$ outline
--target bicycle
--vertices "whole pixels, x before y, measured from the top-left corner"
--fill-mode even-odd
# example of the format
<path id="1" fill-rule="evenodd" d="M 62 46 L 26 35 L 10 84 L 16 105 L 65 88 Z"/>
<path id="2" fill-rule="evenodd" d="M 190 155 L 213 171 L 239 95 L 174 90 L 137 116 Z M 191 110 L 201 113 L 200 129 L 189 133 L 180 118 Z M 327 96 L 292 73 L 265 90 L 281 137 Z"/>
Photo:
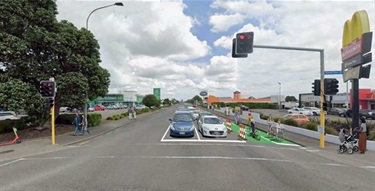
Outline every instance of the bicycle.
<path id="1" fill-rule="evenodd" d="M 250 132 L 252 131 L 250 126 L 248 126 L 249 133 L 249 137 L 250 136 L 259 141 L 261 137 L 260 138 L 259 132 L 255 126 L 255 124 L 251 124 L 251 126 L 254 126 L 254 132 Z"/>

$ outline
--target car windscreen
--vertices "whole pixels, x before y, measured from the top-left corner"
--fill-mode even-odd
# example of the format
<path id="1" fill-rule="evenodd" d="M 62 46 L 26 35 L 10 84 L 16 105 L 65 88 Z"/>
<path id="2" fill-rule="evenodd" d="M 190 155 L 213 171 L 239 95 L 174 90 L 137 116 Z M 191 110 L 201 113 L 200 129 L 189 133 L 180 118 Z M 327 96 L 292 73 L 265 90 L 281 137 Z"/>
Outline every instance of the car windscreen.
<path id="1" fill-rule="evenodd" d="M 186 113 L 178 113 L 180 114 L 175 114 L 173 117 L 173 121 L 176 122 L 188 122 L 193 121 L 193 119 L 191 115 L 192 114 Z"/>
<path id="2" fill-rule="evenodd" d="M 223 122 L 218 118 L 204 118 L 204 123 L 207 124 L 220 124 Z"/>

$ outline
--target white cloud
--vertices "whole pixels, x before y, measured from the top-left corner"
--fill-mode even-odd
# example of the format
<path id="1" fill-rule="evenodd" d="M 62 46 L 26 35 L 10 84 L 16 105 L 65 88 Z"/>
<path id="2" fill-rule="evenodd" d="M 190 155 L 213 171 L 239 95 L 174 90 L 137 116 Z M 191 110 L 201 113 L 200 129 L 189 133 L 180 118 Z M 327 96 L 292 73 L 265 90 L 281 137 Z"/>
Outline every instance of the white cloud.
<path id="1" fill-rule="evenodd" d="M 345 5 L 338 2 L 277 2 L 277 6 L 273 8 L 275 13 L 266 8 L 260 17 L 255 17 L 257 7 L 245 7 L 249 2 L 238 2 L 217 1 L 212 4 L 212 7 L 216 7 L 224 8 L 224 12 L 229 12 L 233 14 L 244 14 L 243 10 L 248 9 L 247 19 L 254 20 L 249 23 L 244 23 L 241 29 L 230 34 L 226 34 L 215 41 L 214 45 L 225 48 L 231 51 L 231 46 L 228 45 L 237 32 L 241 32 L 254 31 L 255 35 L 254 40 L 254 45 L 265 45 L 310 48 L 324 49 L 325 63 L 325 70 L 341 70 L 341 53 L 340 55 L 342 33 L 344 22 L 352 17 L 353 12 L 364 9 L 368 12 L 370 19 L 370 23 L 374 23 L 375 12 L 374 7 L 375 2 L 346 2 Z M 244 58 L 238 59 L 238 79 L 236 83 L 239 89 L 245 94 L 249 96 L 261 97 L 278 94 L 278 82 L 282 82 L 282 92 L 288 95 L 298 96 L 299 93 L 311 93 L 313 79 L 320 79 L 320 58 L 318 52 L 311 52 L 268 49 L 254 48 L 254 52 L 245 59 Z M 374 66 L 369 79 L 360 79 L 360 88 L 375 88 L 375 83 L 374 79 L 375 75 Z M 342 75 L 338 76 L 326 76 L 339 79 L 340 83 L 340 92 L 346 92 L 346 86 L 342 81 Z M 272 7 L 270 2 L 270 6 L 264 5 L 264 7 Z M 331 7 L 338 7 L 332 10 Z M 375 44 L 373 40 L 373 50 Z"/>
<path id="2" fill-rule="evenodd" d="M 219 14 L 221 15 L 214 15 L 210 17 L 210 24 L 213 25 L 212 31 L 215 32 L 227 31 L 230 27 L 243 23 L 245 16 L 241 15 L 242 14 L 225 15 Z"/>
<path id="3" fill-rule="evenodd" d="M 325 49 L 325 70 L 337 70 L 341 68 L 340 52 L 342 29 L 345 20 L 350 19 L 355 11 L 365 9 L 369 14 L 371 25 L 375 17 L 374 2 L 366 1 L 349 2 L 315 1 L 302 2 L 294 1 L 216 1 L 211 4 L 212 9 L 191 17 L 184 14 L 185 5 L 180 1 L 168 2 L 162 1 L 148 2 L 124 1 L 124 7 L 113 7 L 97 11 L 90 17 L 89 28 L 99 41 L 102 62 L 101 66 L 108 69 L 111 74 L 110 92 L 115 92 L 127 90 L 135 90 L 142 94 L 151 94 L 154 87 L 160 87 L 162 96 L 188 99 L 196 95 L 202 90 L 208 90 L 210 94 L 221 96 L 232 96 L 233 91 L 240 90 L 244 96 L 264 97 L 278 94 L 278 82 L 282 82 L 282 92 L 288 95 L 298 96 L 299 93 L 311 93 L 311 84 L 315 78 L 320 78 L 319 53 L 255 48 L 253 53 L 247 58 L 235 59 L 231 58 L 232 39 L 237 32 L 255 31 L 254 45 L 263 45 L 320 48 Z M 87 16 L 94 8 L 109 4 L 102 1 L 57 1 L 59 14 L 58 19 L 67 19 L 79 27 L 84 27 Z M 360 80 L 360 87 L 365 88 L 375 88 L 375 69 L 372 65 L 371 78 Z M 340 93 L 345 91 L 344 84 L 340 82 Z M 213 35 L 218 38 L 214 42 L 206 41 L 211 40 Z M 225 48 L 225 52 L 217 53 L 221 48 Z M 342 82 L 342 76 L 332 76 L 338 78 Z M 208 47 L 213 42 L 214 47 Z M 203 29 L 208 31 L 195 31 Z M 233 28 L 239 29 L 234 32 Z"/>

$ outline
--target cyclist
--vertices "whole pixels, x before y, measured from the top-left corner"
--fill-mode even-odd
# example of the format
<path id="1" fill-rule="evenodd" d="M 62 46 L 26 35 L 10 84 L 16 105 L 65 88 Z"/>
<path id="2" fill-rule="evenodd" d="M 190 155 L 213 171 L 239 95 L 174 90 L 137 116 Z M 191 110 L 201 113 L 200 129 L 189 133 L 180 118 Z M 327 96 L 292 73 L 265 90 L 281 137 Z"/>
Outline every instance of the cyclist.
<path id="1" fill-rule="evenodd" d="M 252 133 L 250 134 L 254 135 L 255 131 L 255 123 L 252 115 L 249 111 L 248 115 L 247 124 L 248 125 L 251 127 L 252 131 Z"/>
<path id="2" fill-rule="evenodd" d="M 272 133 L 272 126 L 274 122 L 272 118 L 272 116 L 271 114 L 267 120 L 268 128 L 268 135 L 269 137 Z"/>
<path id="3" fill-rule="evenodd" d="M 281 123 L 281 120 L 278 120 L 278 122 L 276 126 L 276 134 L 278 138 L 280 133 L 281 135 L 283 132 L 284 127 L 283 126 Z"/>

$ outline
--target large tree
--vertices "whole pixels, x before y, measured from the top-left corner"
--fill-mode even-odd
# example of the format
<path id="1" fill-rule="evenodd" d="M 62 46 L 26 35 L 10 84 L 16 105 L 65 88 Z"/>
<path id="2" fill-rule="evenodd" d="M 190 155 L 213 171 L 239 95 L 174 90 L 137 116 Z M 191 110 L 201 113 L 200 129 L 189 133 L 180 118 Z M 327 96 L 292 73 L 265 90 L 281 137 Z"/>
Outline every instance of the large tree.
<path id="1" fill-rule="evenodd" d="M 143 98 L 142 103 L 146 106 L 150 108 L 153 106 L 159 107 L 160 105 L 160 101 L 158 100 L 157 99 L 154 95 L 150 94 L 148 95 L 147 95 Z"/>
<path id="2" fill-rule="evenodd" d="M 85 101 L 85 94 L 86 90 L 90 99 L 105 95 L 108 90 L 110 73 L 99 65 L 100 61 L 99 44 L 91 32 L 83 28 L 78 30 L 72 23 L 65 20 L 58 22 L 56 18 L 57 12 L 57 6 L 54 0 L 35 0 L 31 1 L 27 0 L 4 0 L 0 2 L 0 66 L 0 83 L 19 84 L 16 86 L 25 87 L 29 87 L 24 90 L 27 95 L 25 99 L 37 99 L 40 80 L 47 80 L 53 76 L 57 84 L 58 90 L 55 103 L 55 110 L 58 115 L 60 106 L 83 106 Z M 0 98 L 0 108 L 11 109 L 24 108 L 27 112 L 38 108 L 42 110 L 35 113 L 46 112 L 45 107 L 38 107 L 27 105 L 13 97 L 5 100 Z M 18 95 L 19 88 L 7 88 L 11 95 Z M 4 86 L 0 86 L 0 94 L 5 91 Z M 34 104 L 46 103 L 40 99 Z M 14 108 L 14 104 L 21 105 Z"/>

